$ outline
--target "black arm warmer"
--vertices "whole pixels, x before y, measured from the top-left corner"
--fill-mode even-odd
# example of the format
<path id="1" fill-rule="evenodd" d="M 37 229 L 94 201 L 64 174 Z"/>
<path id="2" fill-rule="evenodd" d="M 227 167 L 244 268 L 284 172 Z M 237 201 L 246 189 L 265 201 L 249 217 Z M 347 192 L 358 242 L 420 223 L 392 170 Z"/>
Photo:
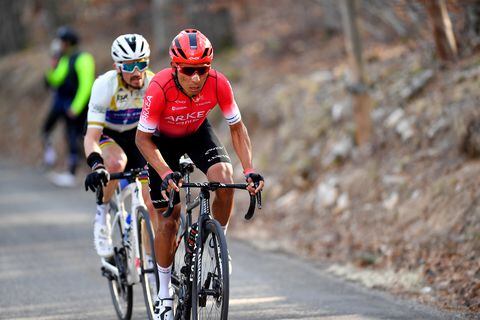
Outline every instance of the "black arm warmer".
<path id="1" fill-rule="evenodd" d="M 102 157 L 99 153 L 95 152 L 92 152 L 87 158 L 87 164 L 93 169 L 97 167 L 100 163 L 101 164 L 103 168 L 104 162 L 104 161 Z"/>

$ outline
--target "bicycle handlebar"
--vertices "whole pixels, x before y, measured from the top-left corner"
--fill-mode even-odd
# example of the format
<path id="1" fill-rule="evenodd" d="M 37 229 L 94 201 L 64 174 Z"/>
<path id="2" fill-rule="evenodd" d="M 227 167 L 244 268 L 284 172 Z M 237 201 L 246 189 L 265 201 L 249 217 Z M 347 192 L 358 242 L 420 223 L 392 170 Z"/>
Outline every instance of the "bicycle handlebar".
<path id="1" fill-rule="evenodd" d="M 136 179 L 135 178 L 141 175 L 147 175 L 149 171 L 142 168 L 135 168 L 137 169 L 132 169 L 128 171 L 123 172 L 111 173 L 110 176 L 109 180 L 132 179 Z"/>
<path id="2" fill-rule="evenodd" d="M 205 182 L 201 183 L 183 183 L 181 188 L 201 188 L 205 189 L 209 191 L 215 191 L 220 188 L 229 188 L 246 190 L 248 185 L 249 184 L 244 183 L 238 184 L 225 184 L 217 182 Z M 257 208 L 261 209 L 262 205 L 261 200 L 261 192 L 259 192 L 255 195 L 250 195 L 250 204 L 247 212 L 244 217 L 247 221 L 253 217 L 255 210 L 255 204 L 257 204 Z M 171 189 L 169 195 L 167 210 L 162 214 L 166 219 L 172 214 L 174 206 L 173 203 L 175 192 L 175 190 Z M 259 187 L 256 184 L 255 187 Z"/>
<path id="3" fill-rule="evenodd" d="M 112 173 L 109 176 L 109 181 L 113 180 L 117 180 L 126 179 L 130 181 L 134 181 L 138 176 L 142 175 L 146 175 L 148 174 L 148 170 L 141 168 L 135 168 L 128 171 Z M 103 202 L 103 188 L 102 187 L 98 188 L 97 187 L 96 196 L 97 204 L 102 204 Z"/>

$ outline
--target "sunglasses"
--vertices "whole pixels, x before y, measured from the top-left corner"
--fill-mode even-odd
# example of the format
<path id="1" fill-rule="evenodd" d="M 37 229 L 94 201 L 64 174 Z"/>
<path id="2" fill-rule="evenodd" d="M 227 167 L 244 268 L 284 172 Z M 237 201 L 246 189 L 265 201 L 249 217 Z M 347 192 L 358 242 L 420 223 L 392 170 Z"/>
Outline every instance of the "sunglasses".
<path id="1" fill-rule="evenodd" d="M 209 72 L 210 68 L 210 66 L 194 67 L 177 66 L 178 70 L 178 71 L 188 76 L 192 76 L 195 72 L 200 76 L 205 74 Z"/>
<path id="2" fill-rule="evenodd" d="M 144 60 L 146 61 L 141 61 L 126 63 L 120 63 L 119 66 L 120 66 L 122 71 L 125 72 L 129 73 L 133 73 L 136 67 L 140 72 L 142 72 L 148 68 L 149 62 L 148 60 Z"/>

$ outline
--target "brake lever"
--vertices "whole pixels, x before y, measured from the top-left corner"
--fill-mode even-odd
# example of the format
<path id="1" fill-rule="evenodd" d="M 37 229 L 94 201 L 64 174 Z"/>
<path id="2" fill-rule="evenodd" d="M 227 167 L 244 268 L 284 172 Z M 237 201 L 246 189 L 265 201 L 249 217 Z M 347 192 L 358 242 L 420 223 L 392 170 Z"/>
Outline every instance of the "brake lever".
<path id="1" fill-rule="evenodd" d="M 169 195 L 169 197 L 167 209 L 162 215 L 163 215 L 163 217 L 167 218 L 172 214 L 174 206 L 173 203 L 175 192 L 175 190 L 173 189 L 171 189 Z"/>
<path id="2" fill-rule="evenodd" d="M 259 191 L 256 195 L 257 205 L 257 207 L 260 211 L 262 208 L 262 202 L 261 191 Z"/>
<path id="3" fill-rule="evenodd" d="M 250 195 L 250 204 L 247 212 L 245 216 L 243 217 L 247 220 L 249 220 L 253 217 L 255 209 L 256 196 L 254 195 Z"/>
<path id="4" fill-rule="evenodd" d="M 103 204 L 103 188 L 100 186 L 99 186 L 96 191 L 96 203 L 99 205 Z"/>

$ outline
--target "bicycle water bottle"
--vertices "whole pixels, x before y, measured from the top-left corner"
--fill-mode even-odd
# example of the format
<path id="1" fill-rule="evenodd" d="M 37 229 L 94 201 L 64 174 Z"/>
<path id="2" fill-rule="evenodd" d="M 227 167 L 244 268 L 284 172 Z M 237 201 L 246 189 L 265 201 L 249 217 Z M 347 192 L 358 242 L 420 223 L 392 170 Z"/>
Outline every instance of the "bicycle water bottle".
<path id="1" fill-rule="evenodd" d="M 192 224 L 189 234 L 187 244 L 188 244 L 188 248 L 187 249 L 189 253 L 193 253 L 194 251 L 196 239 L 198 232 L 198 225 L 199 224 L 196 223 Z"/>

